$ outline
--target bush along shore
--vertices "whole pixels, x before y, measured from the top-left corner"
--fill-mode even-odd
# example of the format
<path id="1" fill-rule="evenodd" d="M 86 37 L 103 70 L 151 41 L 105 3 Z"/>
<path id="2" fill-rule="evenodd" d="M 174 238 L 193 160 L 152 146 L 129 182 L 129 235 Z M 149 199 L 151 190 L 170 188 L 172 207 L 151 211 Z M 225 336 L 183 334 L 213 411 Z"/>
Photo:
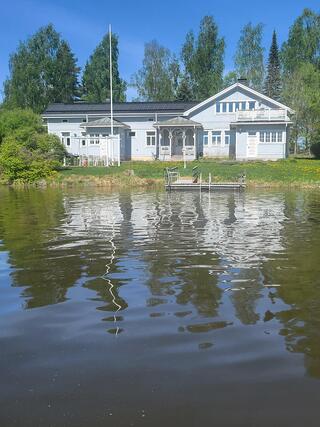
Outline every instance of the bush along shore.
<path id="1" fill-rule="evenodd" d="M 178 167 L 182 176 L 191 176 L 193 167 L 198 166 L 201 172 L 203 181 L 207 181 L 210 173 L 213 182 L 224 182 L 237 181 L 241 175 L 245 174 L 247 187 L 262 187 L 279 188 L 283 187 L 302 188 L 320 188 L 320 160 L 306 159 L 288 159 L 274 162 L 261 162 L 257 161 L 247 162 L 217 161 L 202 160 L 188 163 L 185 170 L 182 162 L 162 162 L 158 161 L 150 162 L 123 162 L 120 166 L 104 167 L 72 167 L 61 170 L 45 180 L 38 181 L 35 185 L 64 187 L 75 186 L 96 186 L 112 188 L 164 188 L 163 172 L 165 167 Z"/>

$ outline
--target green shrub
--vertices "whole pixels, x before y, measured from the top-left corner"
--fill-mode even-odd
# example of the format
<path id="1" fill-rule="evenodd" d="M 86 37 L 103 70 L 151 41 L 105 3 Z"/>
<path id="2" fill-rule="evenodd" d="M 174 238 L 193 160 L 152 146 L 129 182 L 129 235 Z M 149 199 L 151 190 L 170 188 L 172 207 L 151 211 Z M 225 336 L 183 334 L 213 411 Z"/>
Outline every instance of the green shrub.
<path id="1" fill-rule="evenodd" d="M 59 162 L 56 160 L 48 158 L 38 151 L 30 151 L 15 141 L 10 140 L 3 142 L 0 152 L 0 173 L 8 182 L 12 182 L 16 180 L 20 180 L 24 182 L 33 182 L 47 177 L 53 174 L 55 170 L 59 167 Z"/>
<path id="2" fill-rule="evenodd" d="M 8 136 L 14 135 L 21 143 L 26 143 L 30 137 L 36 133 L 45 133 L 45 129 L 42 123 L 41 117 L 30 110 L 17 109 L 11 110 L 3 109 L 0 113 L 0 143 Z"/>
<path id="3" fill-rule="evenodd" d="M 1 111 L 0 116 L 0 174 L 1 180 L 5 179 L 6 181 L 11 182 L 18 180 L 25 182 L 33 182 L 47 177 L 53 174 L 61 165 L 60 163 L 66 154 L 66 150 L 57 136 L 47 134 L 46 130 L 42 124 L 41 117 L 27 110 L 13 110 L 11 111 Z"/>

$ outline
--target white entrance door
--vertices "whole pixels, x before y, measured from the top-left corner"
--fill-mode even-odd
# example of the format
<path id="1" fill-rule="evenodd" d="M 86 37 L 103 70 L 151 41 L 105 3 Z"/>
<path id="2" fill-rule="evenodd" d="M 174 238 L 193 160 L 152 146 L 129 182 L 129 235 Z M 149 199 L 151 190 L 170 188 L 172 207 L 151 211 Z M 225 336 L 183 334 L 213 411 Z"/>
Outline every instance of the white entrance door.
<path id="1" fill-rule="evenodd" d="M 257 146 L 258 142 L 257 138 L 257 134 L 253 132 L 249 132 L 247 138 L 247 158 L 256 158 L 257 156 Z"/>

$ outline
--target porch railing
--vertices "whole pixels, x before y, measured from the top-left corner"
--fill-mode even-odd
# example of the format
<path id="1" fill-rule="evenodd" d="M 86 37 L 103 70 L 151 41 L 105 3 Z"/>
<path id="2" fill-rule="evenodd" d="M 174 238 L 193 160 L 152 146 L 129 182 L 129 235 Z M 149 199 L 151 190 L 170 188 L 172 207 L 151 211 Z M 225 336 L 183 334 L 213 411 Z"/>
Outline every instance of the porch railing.
<path id="1" fill-rule="evenodd" d="M 237 111 L 236 114 L 236 121 L 280 121 L 278 120 L 284 121 L 289 120 L 288 118 L 287 111 L 283 109 L 263 109 L 259 110 L 255 110 Z"/>

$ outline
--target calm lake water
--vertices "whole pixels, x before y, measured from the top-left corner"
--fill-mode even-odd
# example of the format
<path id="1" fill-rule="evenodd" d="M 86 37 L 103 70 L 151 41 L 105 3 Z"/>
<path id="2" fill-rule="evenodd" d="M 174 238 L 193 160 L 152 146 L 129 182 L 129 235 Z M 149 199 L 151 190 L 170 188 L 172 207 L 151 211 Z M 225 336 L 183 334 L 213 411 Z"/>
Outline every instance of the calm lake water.
<path id="1" fill-rule="evenodd" d="M 91 189 L 84 191 L 40 190 L 18 191 L 1 188 L 0 194 L 0 426 L 70 426 L 74 427 L 121 426 L 318 426 L 320 411 L 320 192 L 261 192 L 200 194 L 196 193 L 110 193 Z"/>

